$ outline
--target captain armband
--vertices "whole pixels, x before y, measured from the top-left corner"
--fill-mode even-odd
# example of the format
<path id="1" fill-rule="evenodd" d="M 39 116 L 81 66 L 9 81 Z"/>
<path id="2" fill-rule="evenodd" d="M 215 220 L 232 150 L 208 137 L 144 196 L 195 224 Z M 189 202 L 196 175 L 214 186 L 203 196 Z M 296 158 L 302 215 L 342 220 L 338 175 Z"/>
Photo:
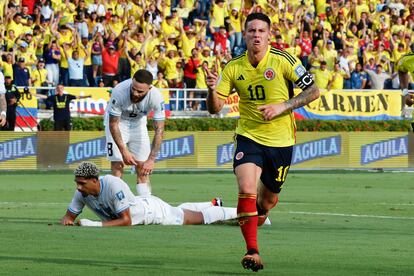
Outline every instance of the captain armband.
<path id="1" fill-rule="evenodd" d="M 308 72 L 304 72 L 301 77 L 295 82 L 296 85 L 303 90 L 304 90 L 310 87 L 314 84 L 314 81 L 312 75 Z"/>

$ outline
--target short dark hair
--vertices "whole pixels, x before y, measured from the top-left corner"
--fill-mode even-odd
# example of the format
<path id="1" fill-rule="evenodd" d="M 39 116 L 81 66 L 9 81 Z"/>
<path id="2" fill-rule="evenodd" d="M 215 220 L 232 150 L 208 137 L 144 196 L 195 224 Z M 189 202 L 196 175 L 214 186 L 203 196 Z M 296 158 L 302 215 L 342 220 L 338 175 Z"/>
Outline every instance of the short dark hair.
<path id="1" fill-rule="evenodd" d="M 245 29 L 247 29 L 247 24 L 251 21 L 256 20 L 260 20 L 266 22 L 269 28 L 270 28 L 271 22 L 269 18 L 266 14 L 260 13 L 252 13 L 248 15 L 245 22 Z"/>
<path id="2" fill-rule="evenodd" d="M 151 85 L 153 80 L 153 78 L 152 74 L 148 71 L 144 69 L 140 69 L 135 73 L 133 77 L 137 82 L 141 83 L 145 83 L 149 85 Z"/>
<path id="3" fill-rule="evenodd" d="M 82 177 L 86 179 L 98 179 L 99 177 L 99 170 L 95 164 L 91 162 L 83 162 L 75 169 L 74 173 L 75 177 Z"/>

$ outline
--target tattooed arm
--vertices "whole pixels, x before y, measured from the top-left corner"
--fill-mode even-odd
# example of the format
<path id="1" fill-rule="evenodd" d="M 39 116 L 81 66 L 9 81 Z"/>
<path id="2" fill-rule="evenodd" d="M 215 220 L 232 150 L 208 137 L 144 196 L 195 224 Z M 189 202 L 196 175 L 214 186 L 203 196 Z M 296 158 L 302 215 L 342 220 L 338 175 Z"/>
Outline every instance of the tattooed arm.
<path id="1" fill-rule="evenodd" d="M 165 123 L 163 120 L 158 121 L 154 120 L 153 126 L 155 133 L 154 132 L 154 137 L 152 142 L 151 151 L 148 158 L 144 163 L 141 171 L 140 172 L 141 175 L 147 175 L 151 173 L 152 173 L 157 154 L 159 152 L 161 145 L 163 137 L 164 131 L 164 127 Z"/>
<path id="2" fill-rule="evenodd" d="M 0 118 L 0 127 L 5 125 L 6 123 L 6 118 L 7 104 L 5 96 L 5 94 L 0 94 L 0 113 L 1 111 Z"/>
<path id="3" fill-rule="evenodd" d="M 286 110 L 284 111 L 289 111 L 303 106 L 308 104 L 313 101 L 319 98 L 319 91 L 318 87 L 314 84 L 313 85 L 309 87 L 300 93 L 300 94 L 285 102 Z"/>
<path id="4" fill-rule="evenodd" d="M 134 156 L 130 153 L 122 139 L 122 136 L 119 127 L 120 117 L 109 115 L 109 126 L 112 137 L 121 154 L 123 158 L 124 163 L 128 165 L 137 165 L 137 161 Z"/>
<path id="5" fill-rule="evenodd" d="M 292 110 L 306 105 L 315 100 L 319 97 L 319 90 L 314 83 L 312 85 L 304 90 L 298 95 L 284 102 L 275 104 L 270 104 L 259 106 L 258 109 L 263 113 L 263 117 L 266 121 L 271 120 L 277 116 L 287 111 L 291 111 Z"/>
<path id="6" fill-rule="evenodd" d="M 165 122 L 163 121 L 154 121 L 153 126 L 155 132 L 152 144 L 151 151 L 149 157 L 149 159 L 151 159 L 155 160 L 158 152 L 160 149 L 160 148 L 162 141 L 164 132 L 164 128 Z"/>

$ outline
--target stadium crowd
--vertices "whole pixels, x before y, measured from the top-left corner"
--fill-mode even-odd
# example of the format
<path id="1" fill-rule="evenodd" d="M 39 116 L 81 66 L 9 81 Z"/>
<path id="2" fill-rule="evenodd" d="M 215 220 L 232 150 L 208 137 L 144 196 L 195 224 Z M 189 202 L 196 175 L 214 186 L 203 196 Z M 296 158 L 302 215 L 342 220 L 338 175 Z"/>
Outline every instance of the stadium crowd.
<path id="1" fill-rule="evenodd" d="M 8 0 L 0 6 L 1 21 L 0 32 L 2 61 L 0 65 L 5 76 L 11 78 L 16 86 L 55 86 L 60 83 L 66 86 L 114 86 L 119 82 L 131 77 L 138 69 L 146 69 L 153 74 L 154 85 L 160 88 L 206 88 L 203 66 L 215 71 L 221 71 L 226 62 L 245 50 L 242 34 L 245 17 L 252 12 L 264 12 L 271 18 L 272 46 L 297 56 L 314 75 L 318 87 L 322 89 L 399 89 L 398 75 L 395 66 L 400 57 L 410 51 L 410 45 L 414 40 L 414 3 L 410 0 L 292 0 L 288 1 L 274 0 L 218 0 L 214 1 L 200 0 L 129 0 Z M 190 101 L 190 108 L 200 108 L 198 104 Z M 197 92 L 189 92 L 190 99 Z"/>

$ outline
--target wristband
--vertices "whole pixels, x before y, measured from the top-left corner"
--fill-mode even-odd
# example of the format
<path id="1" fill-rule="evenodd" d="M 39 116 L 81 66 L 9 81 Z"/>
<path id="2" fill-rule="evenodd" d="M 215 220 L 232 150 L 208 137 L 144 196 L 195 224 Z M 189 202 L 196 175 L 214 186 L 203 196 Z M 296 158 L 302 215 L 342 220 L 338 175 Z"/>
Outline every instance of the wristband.
<path id="1" fill-rule="evenodd" d="M 80 226 L 95 227 L 102 227 L 102 222 L 98 221 L 94 221 L 87 219 L 80 219 Z"/>
<path id="2" fill-rule="evenodd" d="M 405 96 L 409 94 L 408 91 L 408 90 L 409 89 L 406 88 L 402 89 L 402 95 Z"/>
<path id="3" fill-rule="evenodd" d="M 6 117 L 6 112 L 5 111 L 1 111 L 0 116 L 2 116 Z"/>

